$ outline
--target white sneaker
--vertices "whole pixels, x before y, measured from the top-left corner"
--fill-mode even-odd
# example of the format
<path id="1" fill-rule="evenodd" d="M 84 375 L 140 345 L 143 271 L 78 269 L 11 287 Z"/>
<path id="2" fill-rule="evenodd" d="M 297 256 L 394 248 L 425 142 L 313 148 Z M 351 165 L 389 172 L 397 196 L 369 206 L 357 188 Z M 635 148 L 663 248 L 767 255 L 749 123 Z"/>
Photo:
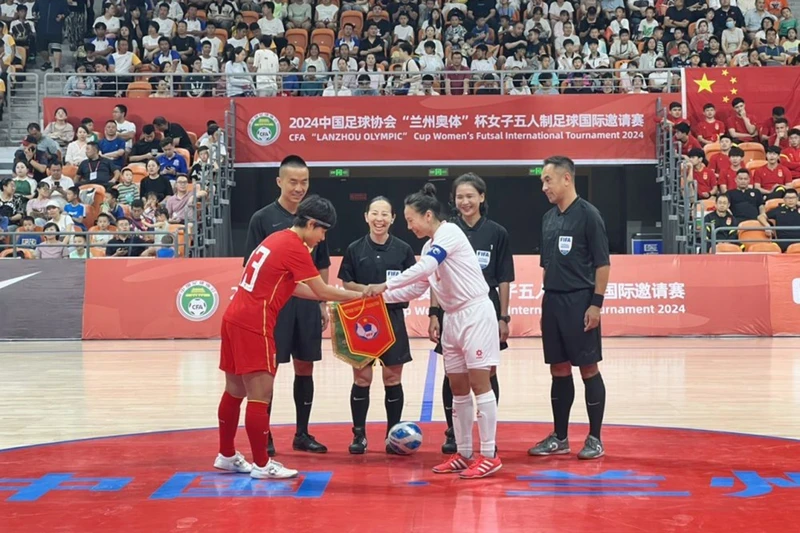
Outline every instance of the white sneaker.
<path id="1" fill-rule="evenodd" d="M 284 467 L 282 464 L 270 458 L 268 462 L 264 467 L 260 467 L 255 464 L 252 465 L 252 471 L 250 472 L 250 476 L 255 479 L 284 479 L 293 478 L 298 475 L 298 471 Z"/>
<path id="2" fill-rule="evenodd" d="M 221 454 L 218 455 L 214 463 L 214 468 L 230 472 L 243 473 L 251 473 L 253 470 L 253 465 L 246 461 L 245 457 L 241 453 L 237 451 L 233 457 L 226 457 Z"/>

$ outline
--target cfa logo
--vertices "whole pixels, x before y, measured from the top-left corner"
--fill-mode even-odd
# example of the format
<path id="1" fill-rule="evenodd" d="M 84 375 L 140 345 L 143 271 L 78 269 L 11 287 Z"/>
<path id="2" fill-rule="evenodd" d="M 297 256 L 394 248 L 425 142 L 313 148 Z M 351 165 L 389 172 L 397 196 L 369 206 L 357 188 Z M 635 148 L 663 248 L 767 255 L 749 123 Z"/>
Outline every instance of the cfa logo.
<path id="1" fill-rule="evenodd" d="M 248 123 L 248 135 L 253 142 L 261 146 L 267 146 L 278 140 L 281 132 L 281 126 L 279 120 L 273 115 L 269 113 L 260 113 L 253 116 Z"/>
<path id="2" fill-rule="evenodd" d="M 178 309 L 180 313 L 185 319 L 196 322 L 204 321 L 213 316 L 219 306 L 219 296 L 215 287 L 206 281 L 196 280 L 188 283 L 183 286 L 178 293 L 176 303 Z"/>
<path id="3" fill-rule="evenodd" d="M 793 299 L 794 303 L 800 305 L 800 278 L 795 278 L 792 282 L 792 289 Z"/>
<path id="4" fill-rule="evenodd" d="M 375 319 L 371 317 L 366 317 L 358 320 L 356 324 L 356 335 L 363 340 L 371 340 L 375 339 L 379 332 L 377 325 L 375 323 Z"/>

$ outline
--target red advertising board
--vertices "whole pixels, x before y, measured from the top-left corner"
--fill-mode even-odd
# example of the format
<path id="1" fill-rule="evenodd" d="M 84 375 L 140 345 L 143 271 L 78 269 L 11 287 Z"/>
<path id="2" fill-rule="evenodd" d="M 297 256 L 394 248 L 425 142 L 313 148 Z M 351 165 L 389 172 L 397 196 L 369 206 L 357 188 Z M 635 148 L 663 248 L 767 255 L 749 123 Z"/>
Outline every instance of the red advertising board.
<path id="1" fill-rule="evenodd" d="M 655 162 L 655 114 L 657 95 L 561 95 L 554 96 L 351 97 L 347 98 L 264 98 L 238 99 L 236 108 L 237 166 L 275 164 L 291 153 L 299 153 L 311 164 L 319 166 L 510 164 L 535 164 L 554 154 L 566 155 L 581 163 L 612 164 Z"/>
<path id="2" fill-rule="evenodd" d="M 800 257 L 740 254 L 736 255 L 680 256 L 613 256 L 611 277 L 603 311 L 603 335 L 610 336 L 765 335 L 781 334 L 800 335 Z M 241 259 L 123 260 L 93 260 L 86 263 L 83 339 L 102 339 L 214 338 L 219 335 L 221 318 L 241 278 Z M 538 256 L 516 256 L 515 260 L 516 280 L 511 289 L 511 335 L 518 337 L 538 336 L 543 292 Z M 424 297 L 412 302 L 406 313 L 407 324 L 411 337 L 427 337 L 429 299 Z M 341 259 L 332 257 L 331 275 L 334 280 Z"/>

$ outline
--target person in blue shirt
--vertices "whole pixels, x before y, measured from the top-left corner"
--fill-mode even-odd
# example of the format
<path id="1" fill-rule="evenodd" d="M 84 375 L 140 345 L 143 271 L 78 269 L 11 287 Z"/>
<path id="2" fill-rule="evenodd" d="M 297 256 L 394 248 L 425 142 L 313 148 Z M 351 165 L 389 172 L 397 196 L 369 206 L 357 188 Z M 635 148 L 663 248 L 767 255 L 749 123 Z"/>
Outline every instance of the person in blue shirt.
<path id="1" fill-rule="evenodd" d="M 107 25 L 102 22 L 98 22 L 94 27 L 95 34 L 96 38 L 91 40 L 91 44 L 93 44 L 97 55 L 101 57 L 106 58 L 115 52 L 115 40 L 107 37 Z"/>
<path id="2" fill-rule="evenodd" d="M 100 151 L 100 157 L 104 158 L 109 160 L 114 171 L 115 178 L 118 176 L 122 168 L 126 151 L 126 141 L 117 135 L 117 124 L 113 119 L 106 122 L 104 133 L 104 138 L 97 143 Z"/>
<path id="3" fill-rule="evenodd" d="M 33 249 L 42 242 L 41 236 L 37 235 L 32 235 L 21 235 L 16 237 L 16 246 L 22 248 Z M 36 231 L 35 221 L 33 217 L 27 216 L 22 218 L 19 232 L 32 233 Z"/>
<path id="4" fill-rule="evenodd" d="M 166 37 L 162 37 L 158 40 L 159 52 L 153 59 L 153 64 L 157 66 L 160 70 L 164 71 L 164 65 L 172 63 L 172 72 L 176 72 L 181 62 L 180 54 L 176 51 L 171 49 L 171 41 Z"/>
<path id="5" fill-rule="evenodd" d="M 175 180 L 178 174 L 187 174 L 188 170 L 186 161 L 182 155 L 176 153 L 172 139 L 164 138 L 161 143 L 163 154 L 156 159 L 160 167 L 160 174 L 166 176 L 171 182 Z"/>
<path id="6" fill-rule="evenodd" d="M 87 229 L 83 222 L 86 216 L 86 206 L 80 202 L 80 188 L 77 186 L 73 186 L 66 191 L 66 198 L 67 202 L 63 208 L 63 212 L 71 217 L 75 226 L 85 231 Z"/>

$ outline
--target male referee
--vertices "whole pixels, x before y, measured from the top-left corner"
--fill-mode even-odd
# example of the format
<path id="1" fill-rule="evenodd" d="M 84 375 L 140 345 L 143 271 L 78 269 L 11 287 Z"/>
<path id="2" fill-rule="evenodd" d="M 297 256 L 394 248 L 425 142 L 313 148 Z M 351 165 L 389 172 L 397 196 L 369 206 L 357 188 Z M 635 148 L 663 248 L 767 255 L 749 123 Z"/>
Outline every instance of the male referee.
<path id="1" fill-rule="evenodd" d="M 327 327 L 329 319 L 325 302 L 318 302 L 292 297 L 278 315 L 275 327 L 275 339 L 278 363 L 288 363 L 291 357 L 295 371 L 294 390 L 294 399 L 296 410 L 296 431 L 293 443 L 294 450 L 316 453 L 326 453 L 328 449 L 307 432 L 314 394 L 313 362 L 321 360 L 322 331 Z M 269 234 L 291 228 L 299 205 L 305 197 L 309 187 L 309 170 L 304 160 L 296 155 L 289 155 L 281 163 L 276 181 L 281 191 L 278 200 L 257 211 L 250 220 L 246 242 L 245 265 L 251 253 Z M 326 242 L 322 241 L 312 252 L 312 258 L 323 281 L 327 284 L 330 259 Z M 276 455 L 271 432 L 268 442 L 269 456 Z"/>
<path id="2" fill-rule="evenodd" d="M 545 362 L 549 364 L 552 378 L 551 403 L 554 419 L 554 432 L 529 450 L 529 455 L 542 456 L 565 454 L 570 452 L 567 435 L 570 412 L 575 394 L 571 366 L 578 366 L 585 385 L 585 398 L 591 431 L 578 455 L 578 459 L 595 459 L 604 456 L 601 433 L 606 397 L 605 387 L 597 364 L 602 360 L 600 322 L 601 310 L 610 272 L 609 247 L 604 223 L 598 210 L 587 201 L 579 197 L 575 189 L 575 166 L 572 160 L 563 156 L 554 156 L 545 160 L 542 176 L 542 189 L 553 207 L 543 216 L 540 266 L 544 269 L 544 291 L 541 324 Z"/>

